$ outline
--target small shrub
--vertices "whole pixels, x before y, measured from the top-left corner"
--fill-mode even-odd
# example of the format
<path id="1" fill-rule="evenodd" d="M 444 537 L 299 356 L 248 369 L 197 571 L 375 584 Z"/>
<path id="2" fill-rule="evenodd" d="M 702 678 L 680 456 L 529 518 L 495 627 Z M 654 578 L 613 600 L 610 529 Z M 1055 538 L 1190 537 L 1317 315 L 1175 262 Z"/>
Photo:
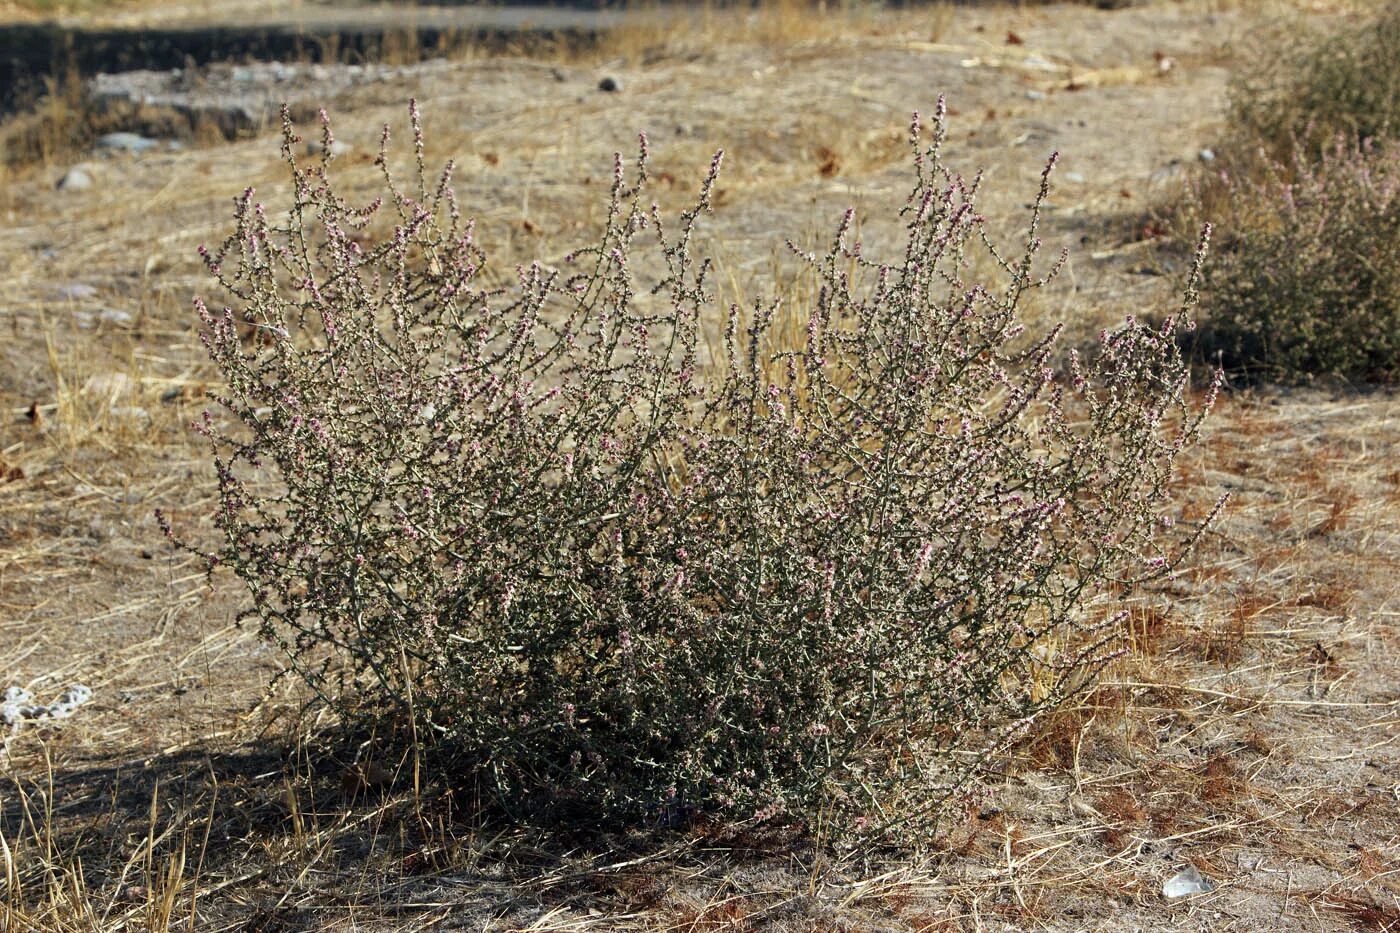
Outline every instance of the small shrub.
<path id="1" fill-rule="evenodd" d="M 1287 165 L 1300 143 L 1309 161 L 1317 158 L 1342 135 L 1357 143 L 1370 139 L 1393 138 L 1400 134 L 1400 45 L 1400 2 L 1388 0 L 1372 15 L 1326 35 L 1304 26 L 1289 31 L 1281 42 L 1267 43 L 1233 79 L 1227 124 L 1232 128 L 1233 144 L 1248 154 L 1262 145 L 1270 162 Z"/>
<path id="2" fill-rule="evenodd" d="M 1235 225 L 1227 227 L 1205 277 L 1201 346 L 1214 362 L 1261 377 L 1296 383 L 1321 376 L 1391 384 L 1400 378 L 1400 143 L 1338 139 L 1313 162 L 1301 145 L 1288 166 L 1275 166 L 1264 176 L 1221 174 L 1216 183 L 1234 205 Z"/>
<path id="3" fill-rule="evenodd" d="M 848 214 L 824 254 L 796 253 L 822 282 L 813 306 L 715 310 L 693 238 L 718 176 L 718 155 L 693 208 L 669 222 L 644 197 L 649 162 L 645 138 L 631 170 L 617 157 L 605 230 L 557 268 L 535 262 L 505 292 L 478 285 L 486 260 L 452 195 L 450 166 L 430 184 L 415 110 L 416 179 L 405 194 L 380 156 L 388 194 L 361 209 L 337 196 L 326 163 L 297 164 L 290 122 L 284 130 L 294 205 L 275 225 L 249 189 L 237 202 L 237 231 L 206 260 L 237 310 L 201 310 L 208 348 L 228 387 L 200 425 L 216 456 L 221 542 L 206 555 L 248 584 L 253 614 L 303 677 L 344 715 L 397 724 L 501 810 L 518 818 L 676 822 L 697 814 L 733 821 L 776 819 L 894 835 L 920 824 L 994 750 L 1022 733 L 1119 650 L 1123 615 L 1108 603 L 1166 570 L 1194 535 L 1163 518 L 1174 457 L 1195 438 L 1208 404 L 1192 406 L 1176 342 L 1191 302 L 1156 328 L 1133 320 L 1103 335 L 1098 355 L 1059 375 L 1050 367 L 1058 328 L 1030 336 L 1016 313 L 1024 294 L 1045 281 L 1033 268 L 1049 166 L 1021 250 L 1008 259 L 993 249 L 1004 282 L 967 281 L 971 249 L 989 248 L 971 185 L 944 167 L 942 105 L 928 146 L 913 127 L 916 181 L 904 210 L 905 248 L 886 265 L 864 255 Z M 387 214 L 394 232 L 366 245 L 364 231 Z M 799 341 L 783 346 L 781 319 L 797 314 Z"/>
<path id="4" fill-rule="evenodd" d="M 1400 274 L 1394 268 L 1400 223 L 1400 206 L 1395 199 L 1400 95 L 1400 3 L 1391 1 L 1361 22 L 1325 35 L 1298 29 L 1262 46 L 1233 81 L 1228 121 L 1232 131 L 1214 147 L 1218 155 L 1191 184 L 1187 196 L 1168 209 L 1178 244 L 1185 248 L 1204 219 L 1210 219 L 1222 231 L 1204 292 L 1203 323 L 1197 346 L 1211 364 L 1221 363 L 1249 378 L 1305 383 L 1320 378 L 1393 382 L 1400 371 Z"/>

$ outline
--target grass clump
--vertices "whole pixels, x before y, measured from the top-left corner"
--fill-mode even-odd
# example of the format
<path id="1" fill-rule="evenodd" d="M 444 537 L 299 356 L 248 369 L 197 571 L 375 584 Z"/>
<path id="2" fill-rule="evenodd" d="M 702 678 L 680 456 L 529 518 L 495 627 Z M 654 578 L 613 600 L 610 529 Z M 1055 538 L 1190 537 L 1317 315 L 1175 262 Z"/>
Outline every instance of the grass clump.
<path id="1" fill-rule="evenodd" d="M 1205 216 L 1214 219 L 1222 231 L 1203 294 L 1203 328 L 1198 345 L 1210 360 L 1248 377 L 1302 384 L 1320 379 L 1393 383 L 1400 377 L 1400 280 L 1395 263 L 1400 245 L 1400 201 L 1396 200 L 1400 104 L 1400 5 L 1392 2 L 1363 23 L 1324 37 L 1295 33 L 1280 46 L 1268 49 L 1234 81 L 1229 116 L 1232 133 L 1218 148 L 1219 156 L 1195 183 L 1177 218 L 1182 242 Z"/>
<path id="2" fill-rule="evenodd" d="M 1104 334 L 1094 358 L 1052 369 L 1059 328 L 1032 335 L 1017 313 L 1023 297 L 1054 273 L 1035 269 L 1048 168 L 1020 250 L 1006 257 L 985 238 L 977 188 L 944 166 L 942 105 L 929 142 L 913 124 L 915 183 L 902 213 L 904 247 L 885 263 L 866 255 L 849 212 L 824 253 L 795 252 L 822 284 L 811 307 L 716 308 L 694 238 L 720 170 L 718 154 L 692 208 L 670 221 L 645 196 L 650 161 L 645 137 L 632 167 L 616 158 L 605 228 L 597 242 L 560 262 L 519 267 L 509 290 L 481 286 L 486 258 L 452 195 L 450 166 L 434 181 L 424 171 L 424 140 L 413 112 L 416 173 L 405 192 L 381 152 L 385 197 L 357 207 L 337 196 L 328 161 L 299 165 L 290 121 L 284 131 L 294 204 L 275 224 L 250 190 L 238 200 L 236 233 L 207 257 L 231 308 L 204 309 L 205 341 L 228 386 L 201 424 L 218 466 L 220 542 L 206 553 L 248 585 L 253 615 L 319 695 L 352 721 L 363 717 L 410 740 L 496 812 L 528 820 L 674 825 L 698 818 L 736 824 L 775 822 L 896 838 L 924 824 L 993 751 L 1022 735 L 1120 650 L 1123 614 L 1113 604 L 1138 584 L 1167 572 L 1197 532 L 1168 519 L 1173 460 L 1195 438 L 1209 402 L 1193 405 L 1177 344 L 1191 301 L 1157 327 L 1132 320 Z M 976 250 L 989 250 L 1001 281 L 969 279 Z"/>

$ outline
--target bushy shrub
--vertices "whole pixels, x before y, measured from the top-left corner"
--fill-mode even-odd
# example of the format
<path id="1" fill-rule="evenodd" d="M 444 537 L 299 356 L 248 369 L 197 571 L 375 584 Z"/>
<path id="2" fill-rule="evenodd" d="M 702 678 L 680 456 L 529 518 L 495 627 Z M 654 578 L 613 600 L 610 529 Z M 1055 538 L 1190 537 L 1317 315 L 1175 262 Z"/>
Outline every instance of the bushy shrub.
<path id="1" fill-rule="evenodd" d="M 1049 168 L 1021 251 L 998 261 L 1002 283 L 969 281 L 970 253 L 986 243 L 972 185 L 944 167 L 942 104 L 929 146 L 913 126 L 916 180 L 904 212 L 905 248 L 886 265 L 864 255 L 848 213 L 827 252 L 798 255 L 822 281 L 813 306 L 715 309 L 693 239 L 719 170 L 718 155 L 693 207 L 672 223 L 645 199 L 647 142 L 631 170 L 617 157 L 602 237 L 560 264 L 520 267 L 508 292 L 479 286 L 485 258 L 452 195 L 450 168 L 430 184 L 415 110 L 416 182 L 406 194 L 384 169 L 387 197 L 357 209 L 337 196 L 325 163 L 298 165 L 286 127 L 294 203 L 284 222 L 272 223 L 250 189 L 237 203 L 237 230 L 207 261 L 236 309 L 202 312 L 208 348 L 228 385 L 200 426 L 216 454 L 222 542 L 209 556 L 248 584 L 256 617 L 312 686 L 346 715 L 397 723 L 507 814 L 532 819 L 676 820 L 695 813 L 730 821 L 778 819 L 889 833 L 920 824 L 975 766 L 1087 680 L 1119 647 L 1118 597 L 1168 569 L 1194 532 L 1171 524 L 1166 509 L 1173 458 L 1195 438 L 1208 401 L 1193 407 L 1176 342 L 1191 302 L 1156 328 L 1133 320 L 1103 335 L 1099 354 L 1059 375 L 1050 365 L 1058 328 L 1032 337 L 1016 313 L 1024 294 L 1039 285 L 1037 219 Z M 801 316 L 798 345 L 776 343 L 780 319 Z M 361 232 L 387 214 L 394 231 L 367 246 Z"/>
<path id="2" fill-rule="evenodd" d="M 1284 40 L 1265 45 L 1240 72 L 1232 85 L 1228 135 L 1215 147 L 1219 158 L 1204 167 L 1185 198 L 1172 207 L 1178 241 L 1184 248 L 1203 219 L 1214 221 L 1221 233 L 1206 288 L 1198 346 L 1205 358 L 1249 377 L 1288 382 L 1308 382 L 1320 378 L 1393 382 L 1400 371 L 1400 280 L 1394 267 L 1400 211 L 1395 196 L 1396 147 L 1400 116 L 1400 3 L 1389 2 L 1373 15 L 1330 34 L 1290 31 Z"/>
<path id="3" fill-rule="evenodd" d="M 1263 176 L 1221 174 L 1215 182 L 1234 204 L 1235 226 L 1227 228 L 1206 275 L 1202 347 L 1224 366 L 1258 377 L 1291 382 L 1306 381 L 1320 376 L 1390 384 L 1400 379 L 1400 144 L 1361 142 L 1343 136 L 1314 160 L 1301 145 L 1288 166 L 1278 166 Z"/>
<path id="4" fill-rule="evenodd" d="M 1226 144 L 1240 147 L 1247 156 L 1263 145 L 1269 161 L 1287 166 L 1299 144 L 1311 160 L 1333 146 L 1339 135 L 1359 143 L 1368 139 L 1393 138 L 1400 134 L 1400 19 L 1400 2 L 1388 0 L 1372 14 L 1335 31 L 1321 32 L 1302 26 L 1289 30 L 1281 40 L 1265 43 L 1233 79 L 1227 123 L 1234 138 Z"/>

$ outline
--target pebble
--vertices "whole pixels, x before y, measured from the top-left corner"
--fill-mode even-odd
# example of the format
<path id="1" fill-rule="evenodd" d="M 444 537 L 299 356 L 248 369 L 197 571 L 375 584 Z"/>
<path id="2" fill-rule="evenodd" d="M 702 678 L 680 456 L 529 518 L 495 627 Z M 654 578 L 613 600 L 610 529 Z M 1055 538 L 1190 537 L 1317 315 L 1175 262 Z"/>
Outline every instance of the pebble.
<path id="1" fill-rule="evenodd" d="M 81 327 L 88 328 L 99 322 L 121 326 L 131 326 L 135 321 L 134 315 L 127 311 L 114 308 L 105 308 L 95 313 L 88 311 L 74 311 L 74 319 Z"/>
<path id="2" fill-rule="evenodd" d="M 1211 879 L 1204 877 L 1193 864 L 1175 875 L 1164 884 L 1162 892 L 1164 899 L 1174 899 L 1200 893 L 1210 893 L 1216 886 Z"/>
<path id="3" fill-rule="evenodd" d="M 55 186 L 59 190 L 79 191 L 91 189 L 94 184 L 93 177 L 84 165 L 75 165 L 67 170 L 63 176 L 59 179 Z"/>
<path id="4" fill-rule="evenodd" d="M 76 301 L 91 298 L 97 296 L 97 289 L 89 284 L 76 282 L 62 285 L 54 290 L 55 296 L 61 299 Z"/>
<path id="5" fill-rule="evenodd" d="M 1215 161 L 1216 155 L 1211 148 L 1202 148 L 1198 154 L 1200 161 L 1207 163 Z"/>
<path id="6" fill-rule="evenodd" d="M 352 151 L 352 146 L 348 143 L 338 140 L 334 140 L 331 145 L 329 154 L 333 157 L 345 155 Z M 324 150 L 324 143 L 320 140 L 312 140 L 307 143 L 306 150 L 308 155 L 320 155 Z"/>
<path id="7" fill-rule="evenodd" d="M 117 372 L 95 374 L 87 379 L 83 386 L 83 392 L 90 395 L 103 396 L 113 399 L 129 394 L 135 387 L 134 380 L 124 373 Z"/>
<path id="8" fill-rule="evenodd" d="M 611 76 L 607 76 L 602 79 L 598 85 L 598 89 L 603 92 L 612 93 L 621 91 L 622 87 L 620 82 L 615 78 Z"/>
<path id="9" fill-rule="evenodd" d="M 1038 90 L 1027 90 L 1025 96 L 1028 100 L 1037 101 L 1045 100 L 1046 96 L 1044 92 Z"/>
<path id="10" fill-rule="evenodd" d="M 102 148 L 128 152 L 134 154 L 140 154 L 158 147 L 160 143 L 154 139 L 130 132 L 111 132 L 98 137 L 97 144 Z"/>

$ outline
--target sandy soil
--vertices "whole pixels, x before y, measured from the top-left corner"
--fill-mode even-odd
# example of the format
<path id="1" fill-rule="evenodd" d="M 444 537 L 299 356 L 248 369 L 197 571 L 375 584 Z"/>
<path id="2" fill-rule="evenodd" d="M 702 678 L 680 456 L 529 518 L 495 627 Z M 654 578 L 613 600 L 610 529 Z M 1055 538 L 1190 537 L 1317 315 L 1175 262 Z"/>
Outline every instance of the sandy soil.
<path id="1" fill-rule="evenodd" d="M 699 839 L 619 839 L 610 851 L 561 853 L 520 844 L 505 861 L 489 857 L 505 843 L 460 827 L 452 850 L 406 841 L 395 799 L 346 800 L 343 768 L 290 739 L 300 695 L 288 681 L 267 689 L 279 658 L 236 621 L 240 593 L 168 548 L 151 517 L 158 506 L 195 528 L 210 512 L 214 479 L 204 451 L 186 431 L 211 375 L 194 333 L 189 299 L 206 288 L 194 248 L 223 236 L 233 195 L 253 183 L 275 204 L 282 184 L 275 138 L 85 160 L 98 183 L 88 191 L 54 191 L 67 163 L 25 169 L 0 186 L 0 412 L 0 679 L 52 700 L 70 682 L 93 686 L 97 698 L 60 727 L 26 727 L 6 744 L 0 830 L 15 856 L 9 910 L 64 882 L 80 859 L 94 916 L 86 930 L 150 923 L 158 892 L 169 890 L 197 929 L 1380 930 L 1400 926 L 1400 768 L 1396 574 L 1400 569 L 1400 406 L 1390 394 L 1265 390 L 1232 392 L 1182 473 L 1182 506 L 1189 517 L 1228 489 L 1233 502 L 1160 616 L 1143 617 L 1132 657 L 1113 669 L 1100 689 L 1000 767 L 984 804 L 951 817 L 947 837 L 915 859 L 858 862 L 799 851 L 718 852 Z M 1153 313 L 1180 299 L 1181 259 L 1137 238 L 1143 209 L 1165 196 L 1218 128 L 1229 65 L 1245 39 L 1276 21 L 1235 5 L 1164 1 L 1112 13 L 1079 6 L 862 16 L 781 36 L 637 31 L 594 60 L 471 59 L 385 81 L 334 102 L 338 136 L 353 147 L 337 161 L 346 184 L 371 192 L 374 142 L 383 121 L 404 127 L 406 98 L 423 101 L 431 159 L 457 158 L 460 195 L 504 269 L 522 257 L 559 258 L 598 222 L 612 151 L 649 132 L 663 200 L 679 205 L 716 147 L 727 149 L 726 174 L 707 240 L 737 294 L 764 289 L 787 237 L 822 237 L 849 204 L 858 207 L 868 244 L 888 242 L 892 213 L 907 189 L 903 139 L 911 111 L 948 97 L 953 162 L 987 169 L 987 213 L 1012 232 L 1051 150 L 1063 154 L 1046 243 L 1072 249 L 1070 266 L 1036 308 L 1082 338 L 1128 313 Z M 1161 883 L 1190 863 L 1216 884 L 1213 893 L 1167 902 Z M 180 844 L 188 854 L 179 882 L 161 883 Z M 596 89 L 604 75 L 621 83 L 617 94 Z"/>

